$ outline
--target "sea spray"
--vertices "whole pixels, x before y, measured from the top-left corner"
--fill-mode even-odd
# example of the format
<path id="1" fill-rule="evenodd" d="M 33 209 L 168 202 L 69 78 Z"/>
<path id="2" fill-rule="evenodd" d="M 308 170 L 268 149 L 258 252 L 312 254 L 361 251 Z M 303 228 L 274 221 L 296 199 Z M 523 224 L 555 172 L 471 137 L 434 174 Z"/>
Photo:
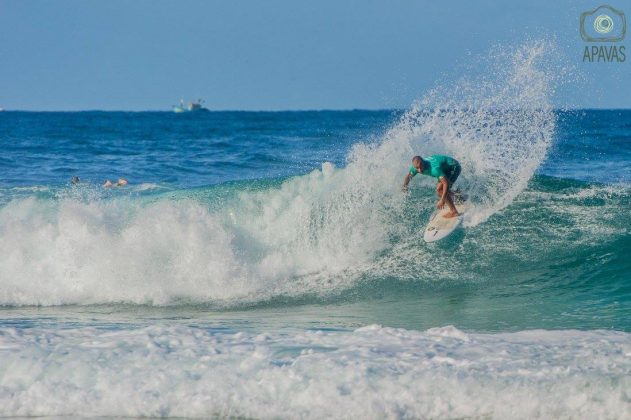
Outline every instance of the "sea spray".
<path id="1" fill-rule="evenodd" d="M 358 142 L 350 151 L 344 169 L 327 162 L 307 175 L 290 178 L 277 187 L 249 188 L 212 203 L 193 195 L 176 199 L 170 192 L 145 201 L 113 192 L 95 192 L 88 187 L 77 194 L 60 195 L 54 199 L 17 198 L 0 209 L 0 303 L 9 305 L 125 302 L 152 304 L 175 304 L 183 302 L 200 302 L 229 306 L 263 302 L 281 296 L 329 295 L 353 288 L 362 279 L 393 277 L 416 280 L 445 279 L 468 281 L 473 277 L 468 258 L 455 258 L 446 270 L 435 253 L 419 245 L 419 230 L 436 200 L 433 191 L 424 188 L 432 181 L 418 176 L 409 198 L 399 188 L 413 154 L 448 153 L 460 160 L 464 168 L 459 183 L 470 195 L 474 208 L 466 223 L 472 228 L 507 206 L 521 192 L 544 157 L 554 132 L 554 114 L 548 104 L 552 78 L 548 69 L 539 67 L 551 47 L 543 42 L 520 47 L 501 68 L 490 58 L 482 64 L 489 69 L 488 75 L 439 86 L 417 103 L 375 143 Z"/>
<path id="2" fill-rule="evenodd" d="M 390 142 L 406 142 L 409 160 L 412 154 L 428 155 L 437 153 L 450 155 L 459 160 L 463 168 L 458 184 L 469 195 L 473 208 L 466 214 L 465 226 L 474 226 L 484 221 L 493 214 L 509 205 L 518 194 L 525 189 L 531 177 L 544 160 L 555 133 L 556 117 L 551 104 L 551 97 L 557 82 L 556 69 L 549 67 L 549 56 L 554 54 L 554 45 L 547 42 L 536 42 L 531 45 L 523 45 L 517 48 L 512 55 L 492 51 L 484 60 L 488 71 L 481 76 L 463 79 L 453 84 L 445 83 L 438 86 L 422 99 L 416 102 L 389 134 Z"/>

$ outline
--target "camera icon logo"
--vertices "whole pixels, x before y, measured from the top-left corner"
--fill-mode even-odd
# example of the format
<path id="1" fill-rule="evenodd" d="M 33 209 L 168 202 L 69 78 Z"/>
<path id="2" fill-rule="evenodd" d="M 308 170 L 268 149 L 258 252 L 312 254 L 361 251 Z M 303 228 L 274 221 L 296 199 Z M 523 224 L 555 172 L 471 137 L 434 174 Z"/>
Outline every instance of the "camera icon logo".
<path id="1" fill-rule="evenodd" d="M 593 10 L 584 12 L 580 15 L 580 29 L 581 37 L 584 41 L 591 42 L 618 42 L 624 40 L 626 33 L 626 18 L 624 13 L 608 5 L 602 5 Z"/>
<path id="2" fill-rule="evenodd" d="M 604 14 L 598 16 L 594 21 L 593 25 L 595 30 L 599 33 L 604 34 L 610 33 L 613 29 L 614 24 L 613 20 L 609 15 Z"/>

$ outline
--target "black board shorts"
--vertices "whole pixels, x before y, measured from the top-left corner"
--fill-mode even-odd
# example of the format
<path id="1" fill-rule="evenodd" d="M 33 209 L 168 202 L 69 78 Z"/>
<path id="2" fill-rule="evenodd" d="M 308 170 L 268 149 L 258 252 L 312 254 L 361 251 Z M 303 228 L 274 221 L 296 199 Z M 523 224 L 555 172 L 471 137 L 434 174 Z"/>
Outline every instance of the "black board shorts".
<path id="1" fill-rule="evenodd" d="M 461 167 L 459 163 L 456 163 L 456 164 L 450 167 L 446 170 L 445 171 L 445 177 L 448 182 L 448 185 L 450 189 L 451 189 L 461 172 Z"/>

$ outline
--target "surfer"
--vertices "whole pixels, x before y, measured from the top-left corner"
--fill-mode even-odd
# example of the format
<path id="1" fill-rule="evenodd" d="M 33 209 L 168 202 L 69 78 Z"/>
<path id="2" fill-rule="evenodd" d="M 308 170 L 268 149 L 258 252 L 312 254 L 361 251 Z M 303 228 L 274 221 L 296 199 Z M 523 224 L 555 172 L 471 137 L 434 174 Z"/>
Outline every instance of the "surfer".
<path id="1" fill-rule="evenodd" d="M 415 175 L 419 173 L 437 178 L 438 180 L 436 191 L 440 198 L 435 206 L 439 209 L 443 209 L 446 203 L 450 211 L 442 217 L 449 218 L 455 217 L 459 215 L 453 201 L 454 195 L 451 189 L 461 171 L 461 167 L 458 161 L 449 156 L 441 155 L 433 155 L 425 158 L 418 156 L 412 157 L 412 164 L 402 186 L 402 191 L 407 191 L 409 182 Z"/>

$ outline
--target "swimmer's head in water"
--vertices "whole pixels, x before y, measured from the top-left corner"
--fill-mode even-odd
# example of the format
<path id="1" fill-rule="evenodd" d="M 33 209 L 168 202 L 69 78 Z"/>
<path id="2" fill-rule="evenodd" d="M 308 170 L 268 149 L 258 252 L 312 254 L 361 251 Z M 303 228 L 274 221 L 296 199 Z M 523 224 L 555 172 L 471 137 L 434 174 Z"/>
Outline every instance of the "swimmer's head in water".
<path id="1" fill-rule="evenodd" d="M 128 182 L 127 180 L 123 178 L 119 178 L 117 182 L 117 185 L 120 186 L 124 186 L 128 184 Z"/>
<path id="2" fill-rule="evenodd" d="M 80 183 L 80 178 L 77 176 L 73 176 L 70 181 L 71 183 L 71 184 L 75 185 Z"/>

